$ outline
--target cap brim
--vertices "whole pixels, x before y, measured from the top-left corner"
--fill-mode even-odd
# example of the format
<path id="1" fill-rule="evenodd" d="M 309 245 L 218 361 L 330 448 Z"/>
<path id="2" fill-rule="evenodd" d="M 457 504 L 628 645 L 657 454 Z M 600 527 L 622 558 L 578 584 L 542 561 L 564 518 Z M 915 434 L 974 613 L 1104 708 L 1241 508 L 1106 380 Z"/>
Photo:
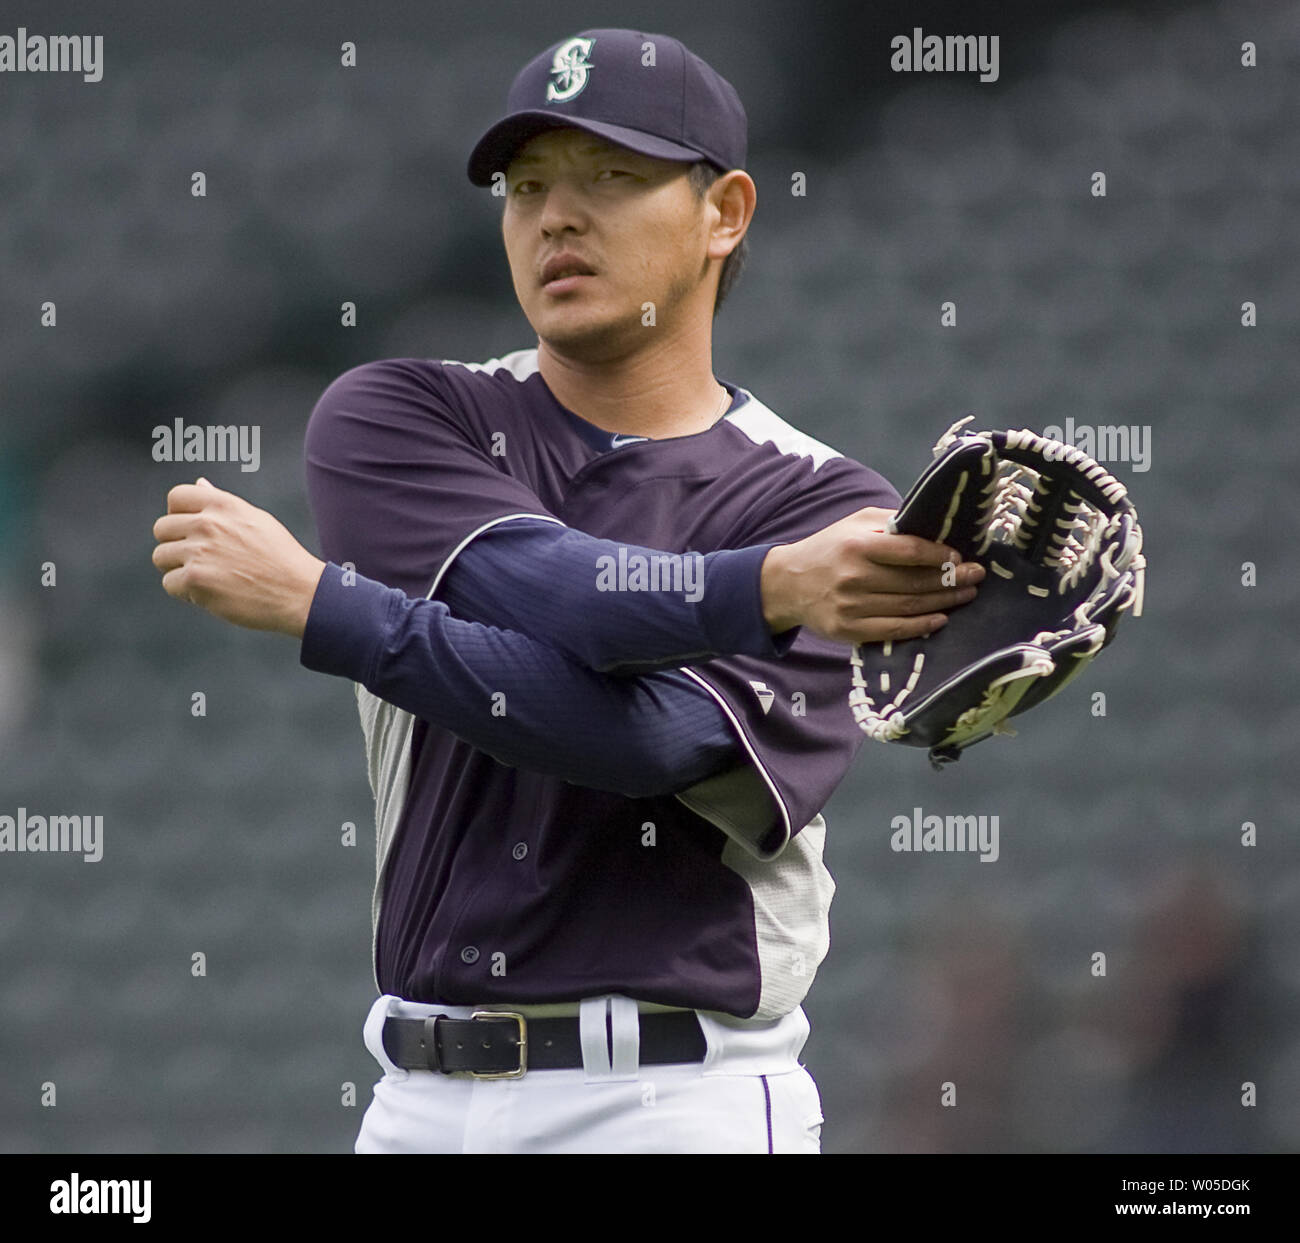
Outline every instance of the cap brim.
<path id="1" fill-rule="evenodd" d="M 542 111 L 525 111 L 506 117 L 491 127 L 478 142 L 469 158 L 467 169 L 470 182 L 480 186 L 490 185 L 494 174 L 504 171 L 520 146 L 536 134 L 550 129 L 567 127 L 580 129 L 647 156 L 678 162 L 693 162 L 710 158 L 697 150 L 624 126 Z"/>

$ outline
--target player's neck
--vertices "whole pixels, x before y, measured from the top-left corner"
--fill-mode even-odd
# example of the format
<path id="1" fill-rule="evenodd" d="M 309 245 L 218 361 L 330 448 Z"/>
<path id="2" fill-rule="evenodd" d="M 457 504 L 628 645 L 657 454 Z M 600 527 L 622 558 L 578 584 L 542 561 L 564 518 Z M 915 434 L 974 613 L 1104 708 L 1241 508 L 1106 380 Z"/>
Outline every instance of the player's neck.
<path id="1" fill-rule="evenodd" d="M 706 339 L 701 349 L 684 353 L 680 348 L 653 348 L 615 359 L 595 362 L 560 353 L 544 342 L 539 342 L 539 369 L 553 395 L 565 407 L 592 424 L 610 432 L 658 439 L 699 433 L 712 425 L 727 407 L 729 396 L 713 375 L 710 342 Z"/>

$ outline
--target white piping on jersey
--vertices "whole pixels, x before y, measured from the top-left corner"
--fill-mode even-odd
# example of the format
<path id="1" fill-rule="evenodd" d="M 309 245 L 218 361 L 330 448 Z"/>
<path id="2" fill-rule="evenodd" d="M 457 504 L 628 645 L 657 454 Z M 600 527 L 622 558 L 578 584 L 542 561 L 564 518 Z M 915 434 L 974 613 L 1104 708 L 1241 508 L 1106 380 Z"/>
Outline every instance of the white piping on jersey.
<path id="1" fill-rule="evenodd" d="M 782 833 L 781 841 L 772 851 L 758 856 L 766 860 L 775 859 L 790 841 L 792 833 L 789 812 L 779 791 L 757 752 L 750 742 L 738 718 L 722 694 L 692 668 L 682 666 L 679 671 L 686 674 L 705 688 L 713 697 L 731 722 L 754 766 L 768 787 L 780 812 Z M 752 853 L 758 853 L 746 844 Z"/>
<path id="2" fill-rule="evenodd" d="M 826 461 L 844 456 L 839 451 L 794 427 L 751 394 L 748 402 L 724 418 L 758 444 L 772 442 L 781 453 L 812 457 L 814 471 Z"/>
<path id="3" fill-rule="evenodd" d="M 566 524 L 553 516 L 540 513 L 521 512 L 496 517 L 481 525 L 462 539 L 449 554 L 437 572 L 427 594 L 427 598 L 432 598 L 441 580 L 456 558 L 470 542 L 487 530 L 501 523 L 521 518 L 532 518 L 548 521 L 567 529 Z"/>
<path id="4" fill-rule="evenodd" d="M 467 363 L 452 359 L 436 360 L 442 363 L 459 366 L 475 372 L 495 373 L 500 370 L 506 370 L 518 380 L 522 381 L 538 371 L 538 352 L 536 347 L 511 352 L 483 363 Z"/>
<path id="5" fill-rule="evenodd" d="M 843 456 L 841 452 L 793 426 L 774 412 L 746 389 L 736 386 L 738 393 L 747 399 L 736 409 L 721 418 L 736 427 L 757 444 L 772 442 L 781 453 L 812 457 L 814 471 L 826 461 Z M 454 360 L 440 360 L 475 372 L 493 373 L 506 370 L 518 380 L 523 381 L 538 371 L 538 350 L 534 347 L 511 352 L 483 363 L 465 363 Z"/>

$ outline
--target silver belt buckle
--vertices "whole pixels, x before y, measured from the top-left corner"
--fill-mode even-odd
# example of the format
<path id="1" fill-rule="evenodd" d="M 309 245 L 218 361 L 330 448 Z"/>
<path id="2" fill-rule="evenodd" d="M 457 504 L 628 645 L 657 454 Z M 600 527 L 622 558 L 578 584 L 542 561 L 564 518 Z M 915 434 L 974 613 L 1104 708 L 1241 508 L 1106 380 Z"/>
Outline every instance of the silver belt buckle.
<path id="1" fill-rule="evenodd" d="M 468 1071 L 471 1076 L 478 1079 L 518 1079 L 524 1076 L 527 1066 L 527 1036 L 526 1019 L 522 1014 L 515 1012 L 477 1010 L 472 1012 L 471 1019 L 476 1020 L 482 1019 L 511 1020 L 517 1022 L 519 1030 L 519 1068 L 501 1072 L 488 1072 Z"/>

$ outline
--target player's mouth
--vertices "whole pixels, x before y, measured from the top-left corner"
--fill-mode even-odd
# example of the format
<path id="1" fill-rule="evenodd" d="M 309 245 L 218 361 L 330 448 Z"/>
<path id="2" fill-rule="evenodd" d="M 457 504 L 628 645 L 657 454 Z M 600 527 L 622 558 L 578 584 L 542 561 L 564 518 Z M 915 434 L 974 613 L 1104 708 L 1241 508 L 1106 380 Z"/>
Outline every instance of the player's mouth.
<path id="1" fill-rule="evenodd" d="M 590 279 L 596 275 L 594 268 L 573 253 L 565 252 L 550 258 L 543 267 L 540 281 L 545 292 L 552 294 L 565 293 L 577 288 L 585 281 Z"/>

